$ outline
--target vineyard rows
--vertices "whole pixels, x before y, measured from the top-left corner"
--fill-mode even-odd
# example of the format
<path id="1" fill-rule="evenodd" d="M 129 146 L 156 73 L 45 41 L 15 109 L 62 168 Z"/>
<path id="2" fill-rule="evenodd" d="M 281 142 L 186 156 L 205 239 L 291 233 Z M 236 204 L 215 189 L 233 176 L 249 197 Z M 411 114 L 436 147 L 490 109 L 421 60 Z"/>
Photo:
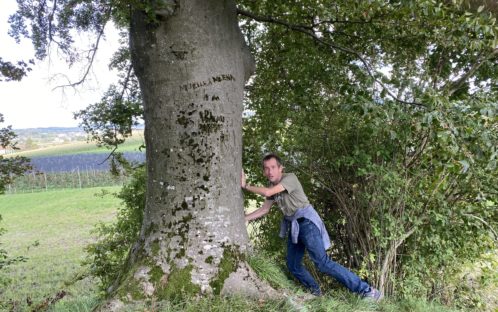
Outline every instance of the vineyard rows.
<path id="1" fill-rule="evenodd" d="M 128 178 L 121 176 L 117 177 L 112 175 L 109 171 L 101 171 L 93 170 L 81 171 L 77 170 L 72 172 L 66 172 L 30 173 L 18 178 L 11 184 L 7 186 L 6 192 L 11 194 L 18 193 L 34 192 L 65 188 L 77 188 L 100 187 L 116 185 L 120 185 L 127 181 Z"/>
<path id="2" fill-rule="evenodd" d="M 56 156 L 43 156 L 31 158 L 31 163 L 36 171 L 47 173 L 56 172 L 65 172 L 86 171 L 92 170 L 103 171 L 109 170 L 109 161 L 107 153 L 96 153 L 92 154 L 76 154 Z M 145 154 L 140 152 L 124 152 L 123 155 L 127 160 L 141 163 L 145 161 Z"/>
<path id="3" fill-rule="evenodd" d="M 107 154 L 74 154 L 70 155 L 35 157 L 30 159 L 34 169 L 33 171 L 15 179 L 14 183 L 7 186 L 7 193 L 19 193 L 43 191 L 62 188 L 75 188 L 100 187 L 114 185 L 120 185 L 125 182 L 129 178 L 121 176 L 117 177 L 112 175 L 109 170 L 110 166 Z M 139 163 L 145 162 L 145 154 L 137 152 L 125 152 L 124 155 L 127 160 Z"/>

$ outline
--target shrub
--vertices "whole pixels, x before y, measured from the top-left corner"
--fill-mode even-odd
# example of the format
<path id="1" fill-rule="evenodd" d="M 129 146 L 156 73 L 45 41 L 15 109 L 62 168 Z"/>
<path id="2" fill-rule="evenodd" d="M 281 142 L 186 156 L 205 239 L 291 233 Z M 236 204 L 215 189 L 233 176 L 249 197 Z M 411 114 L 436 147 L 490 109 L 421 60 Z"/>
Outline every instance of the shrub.
<path id="1" fill-rule="evenodd" d="M 90 266 L 90 275 L 97 277 L 100 281 L 101 290 L 106 290 L 116 280 L 123 268 L 129 251 L 132 245 L 138 238 L 143 218 L 143 212 L 145 205 L 145 193 L 146 179 L 145 166 L 141 164 L 138 168 L 134 169 L 131 180 L 128 184 L 124 185 L 122 189 L 116 196 L 122 200 L 124 205 L 118 210 L 116 221 L 111 224 L 100 223 L 96 228 L 98 238 L 97 242 L 91 244 L 86 247 L 87 257 L 84 263 Z"/>

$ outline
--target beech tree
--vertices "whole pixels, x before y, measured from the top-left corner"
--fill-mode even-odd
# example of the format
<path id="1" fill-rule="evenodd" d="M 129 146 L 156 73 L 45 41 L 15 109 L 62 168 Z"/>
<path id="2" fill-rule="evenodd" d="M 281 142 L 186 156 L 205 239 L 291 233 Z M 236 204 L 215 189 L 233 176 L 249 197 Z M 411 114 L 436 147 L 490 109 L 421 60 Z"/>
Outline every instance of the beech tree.
<path id="1" fill-rule="evenodd" d="M 134 71 L 139 80 L 144 106 L 145 133 L 147 150 L 147 187 L 146 204 L 140 239 L 131 252 L 128 270 L 116 286 L 117 292 L 123 296 L 130 295 L 140 298 L 149 296 L 170 299 L 183 291 L 194 293 L 236 293 L 259 292 L 257 279 L 251 274 L 243 258 L 249 240 L 242 217 L 242 195 L 239 183 L 241 168 L 241 134 L 242 102 L 244 84 L 252 72 L 251 59 L 238 27 L 234 2 L 206 1 L 171 1 L 156 9 L 156 16 L 152 17 L 142 10 L 134 10 L 131 15 L 130 32 L 130 51 Z"/>

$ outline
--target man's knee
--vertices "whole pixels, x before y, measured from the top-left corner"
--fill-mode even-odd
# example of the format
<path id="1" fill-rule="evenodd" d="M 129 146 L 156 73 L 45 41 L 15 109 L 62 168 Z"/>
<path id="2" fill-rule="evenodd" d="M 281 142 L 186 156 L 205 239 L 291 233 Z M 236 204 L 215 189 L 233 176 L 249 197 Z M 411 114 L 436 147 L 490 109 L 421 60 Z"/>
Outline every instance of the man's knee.
<path id="1" fill-rule="evenodd" d="M 324 257 L 314 262 L 316 268 L 322 273 L 326 273 L 333 269 L 336 264 L 327 257 Z"/>

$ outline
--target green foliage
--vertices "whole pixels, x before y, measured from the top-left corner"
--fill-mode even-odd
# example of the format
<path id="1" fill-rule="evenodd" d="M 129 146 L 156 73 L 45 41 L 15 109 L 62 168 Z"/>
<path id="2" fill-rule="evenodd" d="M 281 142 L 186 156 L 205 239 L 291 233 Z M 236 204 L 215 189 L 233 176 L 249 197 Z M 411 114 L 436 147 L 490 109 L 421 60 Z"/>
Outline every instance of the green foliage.
<path id="1" fill-rule="evenodd" d="M 19 61 L 15 64 L 10 63 L 12 62 L 4 61 L 0 56 L 0 78 L 0 82 L 5 81 L 20 81 L 23 77 L 27 75 L 27 72 L 31 71 L 31 69 L 27 63 L 23 61 Z M 31 59 L 28 64 L 35 64 Z M 5 77 L 3 81 L 1 77 Z"/>
<path id="2" fill-rule="evenodd" d="M 50 44 L 55 44 L 59 50 L 66 58 L 69 63 L 73 63 L 81 57 L 73 46 L 73 34 L 70 30 L 93 32 L 97 34 L 102 32 L 106 23 L 110 20 L 112 9 L 112 5 L 111 1 L 68 1 L 70 0 L 59 1 L 55 3 L 18 0 L 18 11 L 10 17 L 9 22 L 11 26 L 9 34 L 19 42 L 22 36 L 28 38 L 32 41 L 38 59 L 46 58 Z"/>
<path id="3" fill-rule="evenodd" d="M 111 155 L 111 172 L 117 175 L 131 168 L 129 162 L 123 157 L 122 153 L 116 151 L 122 149 L 123 144 L 131 139 L 133 134 L 133 127 L 138 125 L 143 117 L 143 106 L 138 81 L 133 71 L 126 32 L 121 33 L 120 47 L 114 55 L 111 61 L 110 68 L 118 71 L 119 80 L 116 85 L 111 85 L 103 96 L 100 102 L 90 105 L 86 108 L 74 114 L 74 118 L 81 120 L 80 126 L 90 135 L 91 140 L 95 141 L 99 147 L 103 146 L 112 150 Z M 140 150 L 146 146 L 142 143 Z"/>
<path id="4" fill-rule="evenodd" d="M 167 1 L 131 1 L 114 0 L 104 1 L 64 0 L 55 2 L 18 0 L 18 10 L 9 18 L 10 28 L 9 34 L 18 41 L 23 37 L 30 39 L 34 46 L 36 58 L 41 60 L 47 57 L 50 47 L 55 45 L 60 56 L 65 57 L 66 62 L 71 65 L 77 62 L 85 62 L 87 67 L 91 66 L 106 27 L 112 20 L 115 26 L 126 30 L 129 25 L 130 13 L 135 9 L 147 11 L 151 18 L 155 18 L 157 10 L 167 9 L 171 4 Z M 75 114 L 75 118 L 82 118 L 81 125 L 99 145 L 103 145 L 114 149 L 131 135 L 131 127 L 139 122 L 143 112 L 138 83 L 132 69 L 128 47 L 128 32 L 124 30 L 121 34 L 121 46 L 116 52 L 109 67 L 118 71 L 120 79 L 116 85 L 111 85 L 100 101 Z M 95 35 L 95 41 L 87 53 L 81 53 L 74 44 L 74 31 L 87 33 Z M 26 72 L 19 66 L 12 69 L 0 60 L 0 69 L 9 73 L 10 79 L 20 79 Z M 68 84 L 74 86 L 81 84 L 86 77 L 86 73 L 80 81 Z"/>
<path id="5" fill-rule="evenodd" d="M 138 125 L 143 115 L 143 109 L 138 81 L 133 72 L 128 47 L 127 33 L 123 32 L 121 36 L 120 48 L 115 53 L 111 61 L 110 68 L 118 71 L 120 79 L 116 85 L 111 85 L 102 98 L 100 102 L 90 105 L 86 108 L 74 114 L 75 119 L 80 119 L 82 128 L 90 135 L 92 140 L 96 141 L 98 146 L 105 146 L 109 148 L 116 148 L 132 135 L 132 127 Z"/>
<path id="6" fill-rule="evenodd" d="M 81 124 L 86 132 L 90 134 L 92 139 L 96 141 L 98 145 L 111 146 L 116 146 L 124 142 L 126 137 L 131 136 L 133 126 L 137 126 L 139 123 L 136 116 L 140 116 L 143 110 L 140 102 L 124 102 L 121 98 L 120 90 L 116 90 L 116 87 L 112 86 L 107 92 L 101 102 L 89 106 L 75 115 L 75 117 L 83 120 Z"/>
<path id="7" fill-rule="evenodd" d="M 118 210 L 116 222 L 111 224 L 100 223 L 96 228 L 96 232 L 98 236 L 98 241 L 87 246 L 86 250 L 88 254 L 85 263 L 90 266 L 90 275 L 97 277 L 100 281 L 101 287 L 104 291 L 115 281 L 123 269 L 125 264 L 126 258 L 132 245 L 138 239 L 143 217 L 143 212 L 145 205 L 145 197 L 146 175 L 144 166 L 140 166 L 133 174 L 130 182 L 122 188 L 117 197 L 122 200 L 124 205 Z"/>
<path id="8" fill-rule="evenodd" d="M 0 195 L 4 193 L 6 185 L 7 185 L 13 182 L 15 178 L 22 175 L 27 171 L 31 169 L 28 158 L 20 156 L 13 157 L 9 158 L 5 158 L 0 155 Z M 0 146 L 4 151 L 8 148 L 13 150 L 17 149 L 15 140 L 16 134 L 12 131 L 12 127 L 8 126 L 0 129 Z M 0 113 L 0 124 L 4 122 L 3 114 Z"/>
<path id="9" fill-rule="evenodd" d="M 469 12 L 457 4 L 428 1 L 389 3 L 382 1 L 354 2 L 340 1 L 330 5 L 320 1 L 307 1 L 309 5 L 290 7 L 266 1 L 242 1 L 243 7 L 258 15 L 244 21 L 243 28 L 257 61 L 257 74 L 248 90 L 247 107 L 251 113 L 244 120 L 244 162 L 251 178 L 261 171 L 259 160 L 265 152 L 276 151 L 286 158 L 286 170 L 298 174 L 311 201 L 324 218 L 336 245 L 330 250 L 333 257 L 390 294 L 442 300 L 459 304 L 451 291 L 460 283 L 454 279 L 461 265 L 496 247 L 497 210 L 496 161 L 498 142 L 497 91 L 493 84 L 497 77 L 496 56 L 497 29 L 494 15 L 485 11 Z M 260 225 L 257 236 L 267 250 L 274 252 L 276 219 Z M 253 19 L 267 22 L 262 25 Z"/>
<path id="10" fill-rule="evenodd" d="M 28 158 L 19 156 L 6 158 L 0 156 L 0 194 L 4 193 L 7 185 L 12 184 L 16 177 L 22 176 L 27 170 L 32 169 Z"/>

